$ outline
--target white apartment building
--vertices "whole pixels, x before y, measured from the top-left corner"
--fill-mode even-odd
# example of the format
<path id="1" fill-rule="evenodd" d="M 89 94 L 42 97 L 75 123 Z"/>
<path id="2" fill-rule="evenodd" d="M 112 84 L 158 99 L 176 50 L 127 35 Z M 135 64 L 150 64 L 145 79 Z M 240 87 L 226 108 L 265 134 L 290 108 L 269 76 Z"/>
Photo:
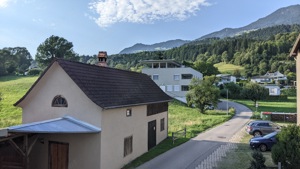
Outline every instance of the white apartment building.
<path id="1" fill-rule="evenodd" d="M 179 98 L 184 98 L 184 100 L 189 87 L 188 87 L 190 83 L 192 78 L 204 79 L 203 78 L 203 74 L 189 67 L 185 67 L 185 66 L 173 60 L 143 60 L 145 61 L 141 61 L 141 63 L 146 66 L 142 69 L 142 73 L 146 74 L 166 93 L 170 96 L 177 99 L 181 100 L 183 100 Z"/>

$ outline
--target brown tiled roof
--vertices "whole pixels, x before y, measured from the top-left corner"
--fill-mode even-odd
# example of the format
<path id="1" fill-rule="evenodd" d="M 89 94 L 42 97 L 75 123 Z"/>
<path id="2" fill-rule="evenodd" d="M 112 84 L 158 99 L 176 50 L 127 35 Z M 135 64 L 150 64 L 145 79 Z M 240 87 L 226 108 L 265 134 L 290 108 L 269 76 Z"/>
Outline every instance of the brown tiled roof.
<path id="1" fill-rule="evenodd" d="M 147 104 L 152 103 L 156 103 L 169 101 L 173 99 L 166 94 L 145 74 L 123 70 L 116 69 L 107 67 L 99 67 L 101 66 L 87 64 L 59 59 L 56 60 L 56 61 L 70 77 L 86 95 L 89 99 L 99 106 L 105 109 L 115 108 L 122 107 Z M 18 101 L 15 105 L 16 105 L 22 101 L 30 91 L 30 89 L 25 96 Z M 37 82 L 31 87 L 34 87 Z M 45 71 L 46 71 L 50 68 L 48 67 Z M 42 78 L 42 74 L 40 78 Z"/>

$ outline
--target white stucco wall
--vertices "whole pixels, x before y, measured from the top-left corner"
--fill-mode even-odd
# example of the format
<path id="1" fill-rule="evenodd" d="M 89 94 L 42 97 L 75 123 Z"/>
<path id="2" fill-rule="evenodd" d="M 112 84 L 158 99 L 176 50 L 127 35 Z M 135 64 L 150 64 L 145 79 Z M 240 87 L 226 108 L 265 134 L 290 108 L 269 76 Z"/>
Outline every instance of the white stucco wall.
<path id="1" fill-rule="evenodd" d="M 128 107 L 132 109 L 132 116 L 126 117 L 126 112 L 127 108 L 123 108 L 103 111 L 103 116 L 101 138 L 101 145 L 102 149 L 101 153 L 102 161 L 101 165 L 101 169 L 118 169 L 122 167 L 126 164 L 148 151 L 148 122 L 156 119 L 156 142 L 157 144 L 163 140 L 167 137 L 167 123 L 168 125 L 167 116 L 167 112 L 165 112 L 150 116 L 147 116 L 147 105 L 144 106 Z M 129 136 L 133 136 L 133 152 L 125 157 L 123 157 L 124 149 L 124 138 Z M 161 132 L 160 129 L 160 119 L 165 118 L 165 130 Z M 114 159 L 112 163 L 112 159 Z"/>
<path id="2" fill-rule="evenodd" d="M 182 85 L 187 86 L 190 84 L 191 79 L 182 79 L 181 75 L 184 74 L 192 74 L 194 78 L 204 79 L 202 73 L 199 72 L 189 67 L 182 67 L 180 68 L 146 68 L 142 69 L 142 73 L 144 73 L 152 77 L 154 76 L 152 75 L 159 75 L 159 76 L 158 80 L 153 80 L 156 84 L 162 88 L 162 86 L 166 88 L 165 92 L 171 96 L 174 97 L 185 97 L 187 92 L 188 91 L 181 91 L 181 87 Z M 172 91 L 167 91 L 167 86 L 170 85 L 171 85 Z M 174 88 L 175 85 L 179 86 L 179 91 L 175 91 Z M 174 80 L 174 75 L 179 75 L 179 79 L 178 80 Z"/>
<path id="3" fill-rule="evenodd" d="M 23 124 L 26 123 L 51 119 L 68 115 L 86 122 L 101 128 L 101 113 L 102 109 L 90 100 L 79 88 L 72 80 L 57 63 L 53 63 L 55 64 L 52 66 L 24 100 L 18 105 L 23 108 L 22 120 Z M 62 95 L 66 99 L 68 103 L 68 107 L 52 107 L 51 105 L 53 98 L 57 95 Z"/>
<path id="4" fill-rule="evenodd" d="M 100 169 L 100 165 L 101 161 L 100 156 L 100 133 L 95 134 L 41 134 L 39 139 L 35 144 L 29 157 L 30 169 L 47 169 L 49 164 L 48 159 L 49 152 L 48 151 L 49 141 L 61 142 L 69 144 L 69 160 L 68 169 Z M 43 140 L 43 143 L 40 141 Z"/>

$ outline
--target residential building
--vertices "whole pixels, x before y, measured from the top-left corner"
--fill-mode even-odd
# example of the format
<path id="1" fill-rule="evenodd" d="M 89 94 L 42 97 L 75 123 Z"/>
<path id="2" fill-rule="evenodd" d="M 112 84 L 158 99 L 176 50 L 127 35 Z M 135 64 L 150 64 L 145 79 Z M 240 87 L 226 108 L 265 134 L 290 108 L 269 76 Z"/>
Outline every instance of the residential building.
<path id="1" fill-rule="evenodd" d="M 273 73 L 267 72 L 265 75 L 261 76 L 256 76 L 251 78 L 252 83 L 253 82 L 260 83 L 271 83 L 278 84 L 278 85 L 286 82 L 287 80 L 287 76 L 286 76 L 278 71 L 277 71 Z"/>
<path id="2" fill-rule="evenodd" d="M 279 96 L 281 94 L 281 90 L 279 86 L 274 84 L 267 84 L 263 86 L 269 90 L 269 96 Z"/>
<path id="3" fill-rule="evenodd" d="M 118 169 L 146 152 L 168 137 L 168 103 L 172 98 L 167 95 L 145 74 L 106 67 L 106 53 L 99 52 L 99 66 L 58 59 L 54 61 L 50 65 L 27 92 L 15 105 L 22 108 L 22 125 L 13 126 L 0 130 L 0 166 L 10 168 L 21 166 L 27 169 L 55 168 L 59 166 L 63 169 L 67 168 L 78 169 L 88 168 L 93 169 Z"/>
<path id="4" fill-rule="evenodd" d="M 178 99 L 185 100 L 186 95 L 192 78 L 204 79 L 203 78 L 203 74 L 189 67 L 185 67 L 185 66 L 173 60 L 143 60 L 145 61 L 141 61 L 141 63 L 146 66 L 142 69 L 142 73 L 144 73 L 151 77 L 154 82 L 166 93 L 170 96 Z"/>
<path id="5" fill-rule="evenodd" d="M 236 83 L 236 77 L 229 74 L 219 74 L 215 76 L 219 79 L 218 84 L 218 86 L 223 84 L 230 83 Z"/>

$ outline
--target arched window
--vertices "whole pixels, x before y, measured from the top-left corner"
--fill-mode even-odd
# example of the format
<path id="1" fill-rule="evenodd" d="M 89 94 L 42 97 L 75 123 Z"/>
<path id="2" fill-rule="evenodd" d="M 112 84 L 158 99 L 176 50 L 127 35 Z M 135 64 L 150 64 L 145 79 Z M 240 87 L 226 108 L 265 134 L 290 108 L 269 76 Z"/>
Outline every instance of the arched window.
<path id="1" fill-rule="evenodd" d="M 68 107 L 68 104 L 66 99 L 60 95 L 57 95 L 57 97 L 56 95 L 52 101 L 52 107 Z"/>

